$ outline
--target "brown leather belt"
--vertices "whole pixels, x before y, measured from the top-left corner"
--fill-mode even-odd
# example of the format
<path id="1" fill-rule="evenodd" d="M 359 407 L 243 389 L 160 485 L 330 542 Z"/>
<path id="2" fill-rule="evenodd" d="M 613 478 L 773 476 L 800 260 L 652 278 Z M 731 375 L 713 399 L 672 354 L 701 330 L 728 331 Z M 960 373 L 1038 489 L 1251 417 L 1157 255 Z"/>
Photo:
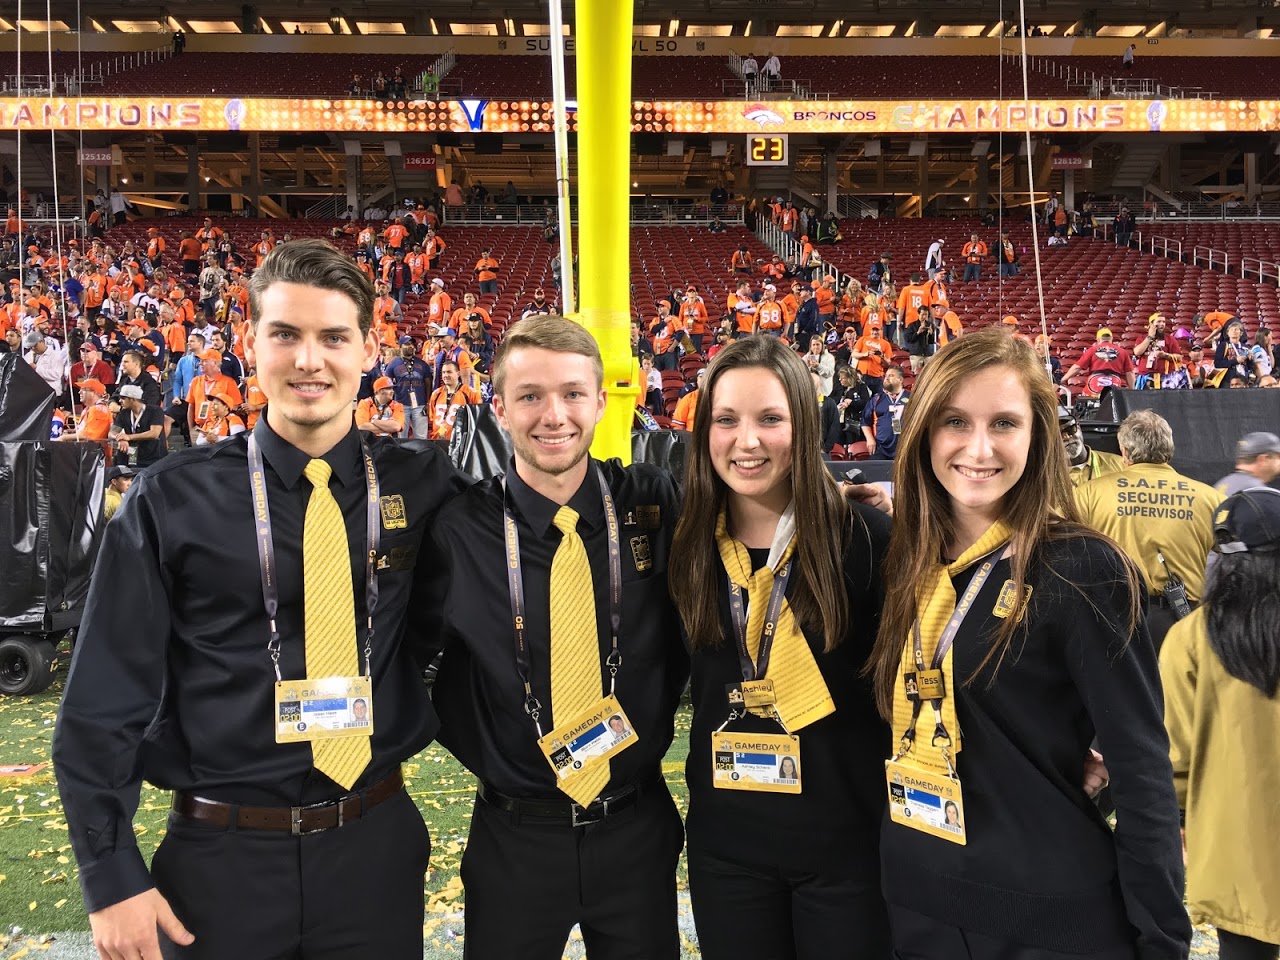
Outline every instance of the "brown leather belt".
<path id="1" fill-rule="evenodd" d="M 363 791 L 336 799 L 303 806 L 285 807 L 265 807 L 245 806 L 206 799 L 184 791 L 175 791 L 171 810 L 185 818 L 221 829 L 229 829 L 234 821 L 236 829 L 268 830 L 288 832 L 297 837 L 338 828 L 348 821 L 355 820 L 400 792 L 404 786 L 402 771 L 398 767 L 394 772 Z"/>

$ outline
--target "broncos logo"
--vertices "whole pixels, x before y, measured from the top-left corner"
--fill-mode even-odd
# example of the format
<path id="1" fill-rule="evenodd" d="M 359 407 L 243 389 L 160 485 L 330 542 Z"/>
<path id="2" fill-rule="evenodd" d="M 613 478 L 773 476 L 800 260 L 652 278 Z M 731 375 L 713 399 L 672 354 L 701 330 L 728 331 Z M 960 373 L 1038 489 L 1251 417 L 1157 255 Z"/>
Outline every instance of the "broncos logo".
<path id="1" fill-rule="evenodd" d="M 786 122 L 780 115 L 760 104 L 751 104 L 744 111 L 744 117 L 756 123 L 762 128 L 769 125 L 782 125 Z"/>

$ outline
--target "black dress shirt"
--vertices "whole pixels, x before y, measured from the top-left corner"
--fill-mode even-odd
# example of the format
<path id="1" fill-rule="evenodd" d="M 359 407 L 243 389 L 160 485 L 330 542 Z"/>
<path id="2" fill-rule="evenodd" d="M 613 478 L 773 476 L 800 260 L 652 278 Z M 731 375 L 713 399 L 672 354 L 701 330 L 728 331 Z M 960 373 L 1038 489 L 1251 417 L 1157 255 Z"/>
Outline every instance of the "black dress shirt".
<path id="1" fill-rule="evenodd" d="M 444 655 L 432 695 L 442 723 L 440 739 L 463 764 L 494 790 L 519 798 L 563 798 L 547 760 L 538 747 L 536 726 L 524 710 L 524 691 L 518 674 L 508 586 L 501 483 L 496 479 L 479 483 L 452 502 L 431 530 L 439 560 L 439 600 L 424 604 L 443 618 Z M 678 619 L 667 589 L 667 563 L 680 500 L 671 475 L 653 466 L 591 461 L 585 480 L 568 505 L 579 513 L 578 529 L 589 557 L 596 603 L 602 695 L 609 687 L 604 661 L 610 649 L 607 537 L 597 471 L 602 471 L 616 501 L 621 552 L 622 608 L 619 648 L 623 661 L 616 679 L 616 694 L 639 736 L 635 745 L 612 757 L 610 790 L 657 775 L 673 734 L 673 716 L 689 670 L 680 637 Z M 506 474 L 511 511 L 518 525 L 533 692 L 543 706 L 542 733 L 572 718 L 557 717 L 551 697 L 549 657 L 550 567 L 562 536 L 552 522 L 560 506 L 529 488 L 511 466 Z"/>
<path id="2" fill-rule="evenodd" d="M 832 861 L 856 862 L 871 883 L 878 869 L 878 836 L 886 798 L 883 761 L 889 756 L 889 727 L 877 714 L 871 684 L 861 673 L 875 642 L 883 596 L 881 566 L 889 537 L 890 519 L 878 511 L 859 504 L 850 506 L 854 519 L 845 553 L 843 580 L 848 600 L 848 625 L 843 642 L 825 654 L 822 635 L 807 629 L 803 631 L 835 705 L 836 711 L 798 731 L 803 787 L 801 795 L 717 789 L 712 784 L 711 735 L 730 715 L 725 686 L 742 678 L 730 614 L 727 584 L 722 578 L 716 597 L 707 600 L 718 605 L 724 640 L 717 646 L 693 654 L 691 693 L 694 708 L 686 773 L 689 795 L 687 830 L 690 844 L 719 857 L 762 864 L 787 864 L 806 871 L 825 870 Z M 742 732 L 780 733 L 777 722 L 749 715 L 734 722 L 732 729 Z M 768 550 L 753 551 L 753 567 L 764 566 Z"/>
<path id="3" fill-rule="evenodd" d="M 144 433 L 158 425 L 161 429 L 160 435 L 154 439 L 144 440 L 129 440 L 130 452 L 136 451 L 133 465 L 139 467 L 150 466 L 164 457 L 168 451 L 163 432 L 164 413 L 159 406 L 145 406 L 135 425 L 133 414 L 122 408 L 116 415 L 114 425 L 130 435 Z M 114 453 L 114 463 L 119 464 L 130 465 L 130 453 Z"/>
<path id="4" fill-rule="evenodd" d="M 263 601 L 247 464 L 247 434 L 221 443 L 174 452 L 139 477 L 103 538 L 54 738 L 54 763 L 88 911 L 99 910 L 152 886 L 131 829 L 142 780 L 224 802 L 286 806 L 335 798 L 345 791 L 314 768 L 309 743 L 276 744 L 272 717 L 275 676 L 268 652 L 269 627 Z M 468 484 L 433 444 L 417 441 L 371 446 L 383 497 L 402 497 L 404 526 L 384 519 L 379 552 L 379 590 L 372 655 L 374 722 L 371 762 L 355 786 L 356 791 L 377 781 L 430 742 L 439 726 L 404 635 L 415 577 L 432 573 L 428 565 L 415 566 L 425 530 L 434 511 Z M 254 430 L 264 458 L 279 591 L 280 670 L 285 679 L 304 677 L 302 532 L 311 486 L 302 473 L 310 457 L 276 435 L 263 416 Z M 322 458 L 332 466 L 331 488 L 346 522 L 356 613 L 356 642 L 365 643 L 366 487 L 358 433 L 355 428 Z"/>
<path id="5" fill-rule="evenodd" d="M 153 376 L 144 371 L 135 378 L 131 378 L 121 373 L 112 390 L 111 400 L 119 402 L 119 390 L 125 386 L 138 386 L 142 391 L 142 401 L 148 406 L 162 407 L 163 399 L 160 386 Z"/>

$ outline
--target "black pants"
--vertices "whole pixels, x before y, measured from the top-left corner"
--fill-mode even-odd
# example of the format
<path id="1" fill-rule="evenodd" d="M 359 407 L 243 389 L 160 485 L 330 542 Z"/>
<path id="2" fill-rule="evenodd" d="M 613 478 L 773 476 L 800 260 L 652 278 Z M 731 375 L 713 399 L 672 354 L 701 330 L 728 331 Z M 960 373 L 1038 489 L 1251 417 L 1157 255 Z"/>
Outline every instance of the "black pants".
<path id="1" fill-rule="evenodd" d="M 1220 929 L 1218 931 L 1219 945 L 1218 960 L 1276 960 L 1280 955 L 1280 946 Z"/>
<path id="2" fill-rule="evenodd" d="M 195 939 L 190 947 L 173 949 L 166 955 L 187 960 L 366 960 L 372 956 L 392 960 L 420 960 L 422 954 L 423 886 L 431 848 L 427 829 L 412 799 L 403 790 L 361 817 L 339 828 L 296 838 L 282 831 L 212 829 L 171 813 L 165 838 L 153 858 L 152 873 L 157 888 Z"/>
<path id="3" fill-rule="evenodd" d="M 579 924 L 590 960 L 675 960 L 679 957 L 675 873 L 683 841 L 683 825 L 666 786 L 657 781 L 631 806 L 593 825 L 575 828 L 567 824 L 519 818 L 477 798 L 461 870 L 465 893 L 466 925 L 463 957 L 469 960 L 560 960 L 573 924 Z"/>
<path id="4" fill-rule="evenodd" d="M 891 904 L 888 909 L 892 928 L 894 960 L 1084 960 L 1083 955 L 1058 952 L 1025 945 L 949 925 L 904 908 Z M 1132 945 L 1113 949 L 1088 953 L 1088 960 L 1134 960 L 1136 955 Z"/>
<path id="5" fill-rule="evenodd" d="M 860 869 L 855 858 L 844 858 L 842 863 L 818 865 L 763 865 L 723 859 L 693 845 L 688 856 L 690 888 L 701 957 L 707 960 L 885 960 L 891 956 L 887 916 L 880 890 L 879 873 L 874 863 Z"/>

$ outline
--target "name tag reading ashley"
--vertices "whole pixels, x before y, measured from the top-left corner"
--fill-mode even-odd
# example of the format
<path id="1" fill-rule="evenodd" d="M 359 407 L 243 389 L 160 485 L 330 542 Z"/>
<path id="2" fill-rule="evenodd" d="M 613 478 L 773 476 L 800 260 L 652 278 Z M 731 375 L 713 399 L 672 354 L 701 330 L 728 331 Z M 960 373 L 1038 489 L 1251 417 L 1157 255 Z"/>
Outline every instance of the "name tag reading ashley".
<path id="1" fill-rule="evenodd" d="M 616 697 L 611 694 L 603 699 L 590 711 L 553 730 L 539 739 L 538 744 L 559 780 L 565 780 L 579 773 L 589 766 L 606 760 L 637 742 L 637 735 Z"/>
<path id="2" fill-rule="evenodd" d="M 800 752 L 798 735 L 751 733 L 733 733 L 724 730 L 712 733 L 713 787 L 721 789 L 800 794 L 801 788 Z"/>
<path id="3" fill-rule="evenodd" d="M 277 681 L 275 685 L 276 743 L 306 742 L 340 737 L 371 736 L 373 732 L 373 715 L 370 677 L 359 676 Z"/>

